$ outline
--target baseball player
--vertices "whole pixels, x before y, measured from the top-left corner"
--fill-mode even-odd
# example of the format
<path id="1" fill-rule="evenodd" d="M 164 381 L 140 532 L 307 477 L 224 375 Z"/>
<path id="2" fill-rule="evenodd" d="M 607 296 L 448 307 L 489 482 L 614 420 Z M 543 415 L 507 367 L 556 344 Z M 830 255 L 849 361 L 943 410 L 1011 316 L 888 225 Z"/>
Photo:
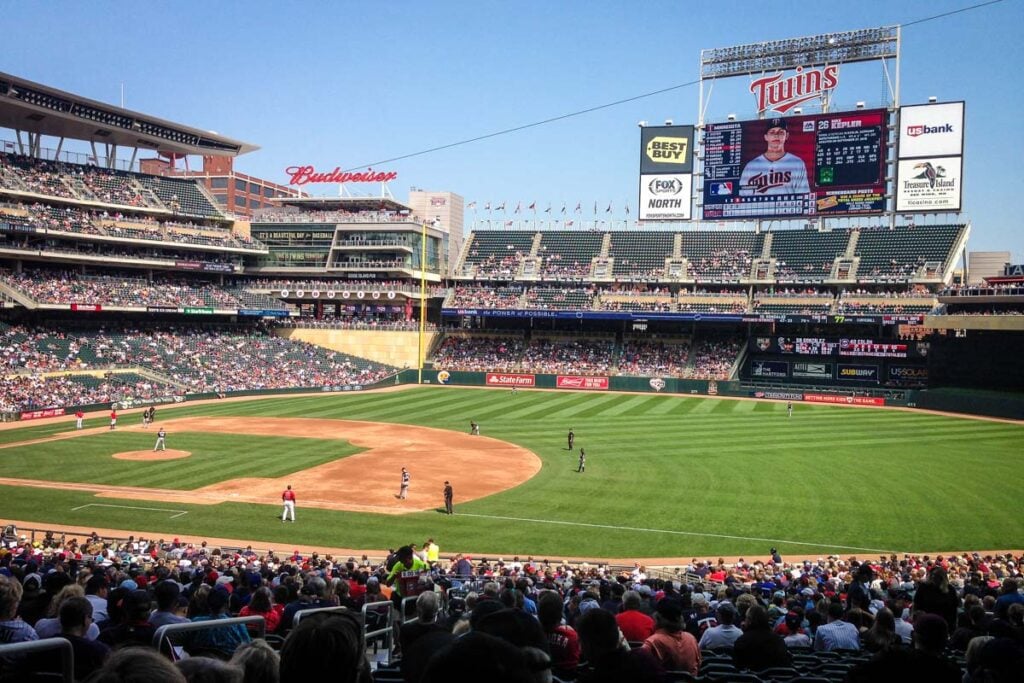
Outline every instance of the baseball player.
<path id="1" fill-rule="evenodd" d="M 585 466 L 586 458 L 584 449 L 581 447 L 579 458 L 578 470 L 576 471 L 579 473 L 585 472 Z"/>
<path id="2" fill-rule="evenodd" d="M 398 497 L 400 499 L 406 499 L 409 487 L 410 479 L 410 475 L 406 468 L 402 467 L 400 490 Z"/>
<path id="3" fill-rule="evenodd" d="M 568 442 L 568 450 L 572 451 L 574 448 L 574 443 L 575 437 L 574 432 L 572 428 L 570 428 L 567 438 Z"/>
<path id="4" fill-rule="evenodd" d="M 788 138 L 788 121 L 784 118 L 774 118 L 768 121 L 764 138 L 767 144 L 767 150 L 761 155 L 748 162 L 742 171 L 739 192 L 740 196 L 758 196 L 792 194 L 806 194 L 810 192 L 806 166 L 801 158 L 785 151 L 785 145 Z"/>
<path id="5" fill-rule="evenodd" d="M 453 515 L 453 488 L 449 481 L 445 481 L 443 492 L 446 514 Z"/>
<path id="6" fill-rule="evenodd" d="M 82 410 L 78 410 L 75 414 L 76 422 L 76 429 L 80 431 L 83 427 L 84 412 Z"/>
<path id="7" fill-rule="evenodd" d="M 115 430 L 116 426 L 117 418 L 117 413 L 116 409 L 112 409 L 110 413 L 110 425 L 109 430 Z"/>
<path id="8" fill-rule="evenodd" d="M 480 427 L 475 421 L 471 421 L 471 428 L 470 435 L 480 435 Z"/>
<path id="9" fill-rule="evenodd" d="M 793 410 L 793 405 L 792 401 L 788 401 L 787 404 L 787 413 L 789 418 L 793 417 L 792 416 Z"/>
<path id="10" fill-rule="evenodd" d="M 284 522 L 290 517 L 290 522 L 295 522 L 295 507 L 296 497 L 291 485 L 287 485 L 286 489 L 282 494 L 281 498 L 283 502 L 283 509 L 281 521 Z"/>
<path id="11" fill-rule="evenodd" d="M 154 453 L 158 450 L 162 451 L 166 450 L 165 445 L 165 441 L 166 433 L 165 429 L 161 427 L 158 431 L 157 438 L 153 451 Z"/>
<path id="12" fill-rule="evenodd" d="M 513 385 L 511 389 L 511 393 L 513 396 L 518 394 L 518 390 L 517 386 Z"/>

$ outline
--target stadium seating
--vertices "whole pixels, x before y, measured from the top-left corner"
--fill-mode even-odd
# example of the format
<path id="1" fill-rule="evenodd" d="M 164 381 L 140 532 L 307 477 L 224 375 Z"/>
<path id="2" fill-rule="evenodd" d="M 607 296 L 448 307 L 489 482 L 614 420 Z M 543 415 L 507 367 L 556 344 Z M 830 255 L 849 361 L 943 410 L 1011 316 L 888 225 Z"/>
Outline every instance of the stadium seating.
<path id="1" fill-rule="evenodd" d="M 536 233 L 529 231 L 476 231 L 471 234 L 464 249 L 465 257 L 462 268 L 474 270 L 479 277 L 501 277 L 510 279 L 518 273 L 522 257 L 531 253 Z"/>
<path id="2" fill-rule="evenodd" d="M 203 328 L 109 325 L 103 328 L 87 327 L 61 332 L 46 328 L 33 329 L 8 325 L 0 329 L 0 348 L 5 349 L 4 371 L 21 375 L 7 375 L 2 412 L 106 402 L 117 396 L 151 397 L 157 391 L 166 396 L 173 385 L 175 393 L 200 393 L 299 387 L 318 387 L 345 384 L 371 384 L 393 373 L 396 369 L 316 346 L 271 335 L 266 328 L 228 325 Z M 82 374 L 85 370 L 115 368 L 114 374 L 102 382 Z M 40 376 L 41 372 L 65 372 L 60 377 Z"/>
<path id="3" fill-rule="evenodd" d="M 588 277 L 591 269 L 591 260 L 599 254 L 603 240 L 602 233 L 586 233 L 562 231 L 546 231 L 541 233 L 542 237 L 537 253 L 543 260 L 540 274 L 543 279 L 580 279 Z"/>
<path id="4" fill-rule="evenodd" d="M 812 282 L 821 281 L 829 277 L 836 258 L 844 255 L 850 239 L 850 232 L 846 230 L 836 230 L 824 232 L 813 230 L 781 230 L 772 232 L 771 256 L 776 259 L 775 268 L 775 279 L 779 281 L 789 281 Z"/>
<path id="5" fill-rule="evenodd" d="M 656 279 L 664 274 L 665 260 L 673 256 L 676 232 L 665 232 L 614 231 L 610 233 L 609 256 L 614 258 L 613 277 L 627 279 Z"/>
<path id="6" fill-rule="evenodd" d="M 689 275 L 699 281 L 733 282 L 749 277 L 753 258 L 761 255 L 763 240 L 763 235 L 754 232 L 728 231 L 711 232 L 695 231 L 683 231 L 682 236 L 682 255 L 688 259 L 689 267 Z"/>
<path id="7" fill-rule="evenodd" d="M 916 277 L 925 264 L 936 263 L 945 268 L 950 260 L 955 246 L 965 230 L 965 225 L 918 225 L 898 227 L 894 229 L 861 229 L 856 247 L 856 255 L 860 257 L 857 278 L 863 281 L 907 282 Z"/>

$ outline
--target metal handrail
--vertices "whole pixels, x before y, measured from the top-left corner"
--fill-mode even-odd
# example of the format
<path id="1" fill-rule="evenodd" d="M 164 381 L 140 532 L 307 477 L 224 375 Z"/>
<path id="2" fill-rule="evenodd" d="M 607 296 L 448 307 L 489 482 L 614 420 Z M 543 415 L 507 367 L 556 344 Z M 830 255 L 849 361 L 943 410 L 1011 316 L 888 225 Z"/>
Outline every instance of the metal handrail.
<path id="1" fill-rule="evenodd" d="M 303 617 L 318 612 L 346 612 L 350 610 L 344 606 L 330 606 L 332 607 L 310 608 L 296 611 L 293 617 L 292 628 L 295 628 Z"/>
<path id="2" fill-rule="evenodd" d="M 364 642 L 369 642 L 371 638 L 374 638 L 381 635 L 385 636 L 386 650 L 391 653 L 394 648 L 394 627 L 395 611 L 393 603 L 387 600 L 364 604 L 360 611 L 363 618 Z M 372 631 L 368 630 L 368 624 L 367 615 L 368 611 L 372 611 L 376 612 L 376 606 L 387 605 L 387 614 L 386 625 L 381 628 Z"/>
<path id="3" fill-rule="evenodd" d="M 264 638 L 266 631 L 266 624 L 263 616 L 256 615 L 241 617 L 175 624 L 168 624 L 158 628 L 153 637 L 153 647 L 158 650 L 166 637 L 170 643 L 170 635 L 179 633 L 209 630 L 237 625 L 243 625 L 258 624 L 257 638 Z"/>
<path id="4" fill-rule="evenodd" d="M 59 650 L 61 663 L 61 677 L 67 683 L 74 683 L 74 655 L 72 645 L 67 639 L 59 637 L 4 645 L 0 645 L 0 660 L 13 655 L 20 655 L 52 650 Z"/>

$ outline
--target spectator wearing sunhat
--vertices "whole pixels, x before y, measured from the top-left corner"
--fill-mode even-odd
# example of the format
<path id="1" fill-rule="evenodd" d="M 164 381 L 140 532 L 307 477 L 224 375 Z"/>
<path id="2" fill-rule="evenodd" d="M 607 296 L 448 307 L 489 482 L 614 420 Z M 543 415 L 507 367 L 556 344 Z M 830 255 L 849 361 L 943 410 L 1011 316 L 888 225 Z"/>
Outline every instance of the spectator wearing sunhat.
<path id="1" fill-rule="evenodd" d="M 655 631 L 643 642 L 643 648 L 657 659 L 665 669 L 674 671 L 685 670 L 696 677 L 701 663 L 701 654 L 696 638 L 682 629 L 683 604 L 678 598 L 666 597 L 657 602 L 655 614 Z"/>

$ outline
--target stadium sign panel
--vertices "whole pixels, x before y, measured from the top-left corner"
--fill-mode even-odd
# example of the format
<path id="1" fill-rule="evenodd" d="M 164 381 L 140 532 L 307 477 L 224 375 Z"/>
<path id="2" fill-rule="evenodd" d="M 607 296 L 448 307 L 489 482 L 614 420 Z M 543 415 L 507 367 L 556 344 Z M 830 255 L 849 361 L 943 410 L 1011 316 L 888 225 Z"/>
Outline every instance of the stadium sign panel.
<path id="1" fill-rule="evenodd" d="M 556 387 L 562 389 L 606 390 L 609 388 L 609 377 L 572 376 L 558 375 L 556 378 Z"/>
<path id="2" fill-rule="evenodd" d="M 962 157 L 958 156 L 898 160 L 897 168 L 896 195 L 896 212 L 960 212 L 962 204 Z"/>
<path id="3" fill-rule="evenodd" d="M 888 113 L 884 108 L 838 113 L 707 124 L 703 139 L 704 159 L 703 217 L 707 220 L 777 218 L 879 214 L 885 210 Z"/>
<path id="4" fill-rule="evenodd" d="M 639 220 L 687 220 L 691 219 L 692 173 L 677 174 L 641 175 L 639 187 Z"/>
<path id="5" fill-rule="evenodd" d="M 830 394 L 804 393 L 804 400 L 808 402 L 833 404 L 856 405 L 885 406 L 885 399 L 880 397 L 842 395 Z"/>
<path id="6" fill-rule="evenodd" d="M 693 173 L 694 125 L 682 125 L 680 126 L 645 126 L 641 128 L 641 157 L 640 174 Z"/>
<path id="7" fill-rule="evenodd" d="M 947 156 L 958 156 L 963 154 L 964 126 L 965 114 L 963 101 L 947 103 L 905 106 L 900 108 L 899 119 L 899 158 L 904 159 L 920 157 Z"/>
<path id="8" fill-rule="evenodd" d="M 485 380 L 486 386 L 512 387 L 532 387 L 536 385 L 535 375 L 531 374 L 501 373 L 486 373 Z"/>
<path id="9" fill-rule="evenodd" d="M 366 172 L 342 172 L 339 166 L 329 172 L 316 172 L 314 165 L 304 165 L 302 166 L 292 166 L 286 169 L 286 173 L 290 176 L 289 185 L 297 185 L 316 184 L 325 183 L 340 184 L 348 182 L 362 183 L 373 182 L 388 182 L 397 178 L 397 172 L 374 172 L 372 168 L 367 168 Z"/>
<path id="10" fill-rule="evenodd" d="M 839 65 L 830 65 L 820 69 L 810 69 L 806 70 L 802 67 L 797 67 L 793 76 L 783 78 L 783 72 L 753 80 L 748 89 L 755 97 L 758 114 L 770 110 L 785 113 L 797 105 L 820 96 L 837 86 L 839 82 Z"/>

